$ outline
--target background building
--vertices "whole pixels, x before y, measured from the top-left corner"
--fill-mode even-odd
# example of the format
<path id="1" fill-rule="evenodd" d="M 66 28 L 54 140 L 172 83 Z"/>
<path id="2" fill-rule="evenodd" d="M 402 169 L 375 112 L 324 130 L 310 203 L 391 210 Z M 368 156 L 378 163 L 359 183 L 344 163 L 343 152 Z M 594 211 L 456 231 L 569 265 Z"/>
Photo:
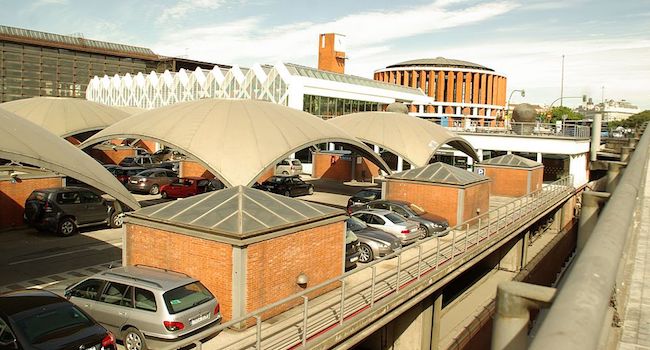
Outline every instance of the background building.
<path id="1" fill-rule="evenodd" d="M 376 80 L 419 89 L 434 99 L 433 105 L 410 105 L 410 113 L 418 116 L 432 119 L 444 126 L 454 126 L 455 122 L 460 125 L 461 119 L 468 118 L 477 125 L 496 125 L 499 118 L 503 115 L 506 102 L 506 76 L 496 73 L 492 69 L 470 62 L 439 57 L 432 59 L 419 59 L 397 63 L 375 71 L 374 78 Z"/>
<path id="2" fill-rule="evenodd" d="M 95 76 L 99 76 L 131 73 L 170 70 L 175 71 L 181 68 L 193 69 L 197 67 L 212 68 L 214 64 L 173 57 L 162 57 L 147 48 L 86 39 L 81 36 L 68 36 L 4 26 L 0 26 L 0 103 L 13 100 L 37 96 L 75 97 L 84 98 L 88 82 Z"/>

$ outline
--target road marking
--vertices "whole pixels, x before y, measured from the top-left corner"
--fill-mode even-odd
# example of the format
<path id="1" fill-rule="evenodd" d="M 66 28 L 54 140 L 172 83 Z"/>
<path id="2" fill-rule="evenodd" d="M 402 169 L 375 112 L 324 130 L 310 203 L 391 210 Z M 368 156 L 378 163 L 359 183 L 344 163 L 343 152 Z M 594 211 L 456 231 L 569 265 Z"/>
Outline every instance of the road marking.
<path id="1" fill-rule="evenodd" d="M 60 256 L 72 254 L 81 252 L 89 250 L 95 250 L 99 251 L 115 247 L 121 247 L 123 243 L 119 242 L 118 243 L 110 244 L 108 245 L 104 244 L 88 247 L 87 248 L 70 251 L 38 257 L 34 258 L 21 260 L 12 262 L 7 265 L 15 265 L 47 259 Z"/>

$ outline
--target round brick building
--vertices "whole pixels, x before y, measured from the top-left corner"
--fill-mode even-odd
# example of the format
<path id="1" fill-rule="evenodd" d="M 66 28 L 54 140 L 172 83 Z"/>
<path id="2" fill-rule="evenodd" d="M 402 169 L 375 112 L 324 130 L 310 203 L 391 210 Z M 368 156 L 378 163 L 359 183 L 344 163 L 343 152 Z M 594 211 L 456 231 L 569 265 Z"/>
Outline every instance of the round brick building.
<path id="1" fill-rule="evenodd" d="M 432 105 L 419 107 L 412 104 L 409 111 L 425 118 L 433 118 L 444 126 L 461 126 L 461 119 L 469 118 L 477 125 L 483 126 L 496 125 L 496 121 L 503 115 L 506 102 L 506 76 L 497 73 L 492 69 L 475 63 L 459 60 L 438 57 L 431 59 L 419 59 L 397 63 L 375 71 L 374 76 L 375 80 L 397 84 L 421 89 L 436 102 Z"/>

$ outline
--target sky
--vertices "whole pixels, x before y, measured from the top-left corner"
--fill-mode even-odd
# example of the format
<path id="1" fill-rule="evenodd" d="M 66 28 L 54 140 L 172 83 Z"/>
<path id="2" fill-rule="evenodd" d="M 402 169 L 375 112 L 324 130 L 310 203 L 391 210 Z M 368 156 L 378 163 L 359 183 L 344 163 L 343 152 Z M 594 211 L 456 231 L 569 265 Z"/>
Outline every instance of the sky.
<path id="1" fill-rule="evenodd" d="M 374 71 L 395 63 L 412 59 L 441 57 L 465 60 L 489 67 L 508 77 L 508 93 L 515 89 L 525 89 L 525 98 L 515 93 L 510 102 L 549 105 L 561 95 L 562 59 L 564 55 L 564 105 L 575 106 L 581 102 L 580 96 L 586 95 L 598 103 L 602 99 L 627 100 L 643 109 L 650 109 L 650 0 L 487 0 L 413 0 L 409 1 L 361 0 L 296 1 L 292 0 L 33 0 L 0 0 L 0 24 L 66 35 L 82 35 L 86 38 L 146 47 L 161 55 L 186 57 L 191 59 L 247 67 L 254 63 L 267 64 L 288 62 L 317 67 L 318 34 L 333 32 L 346 35 L 346 73 L 371 78 Z"/>

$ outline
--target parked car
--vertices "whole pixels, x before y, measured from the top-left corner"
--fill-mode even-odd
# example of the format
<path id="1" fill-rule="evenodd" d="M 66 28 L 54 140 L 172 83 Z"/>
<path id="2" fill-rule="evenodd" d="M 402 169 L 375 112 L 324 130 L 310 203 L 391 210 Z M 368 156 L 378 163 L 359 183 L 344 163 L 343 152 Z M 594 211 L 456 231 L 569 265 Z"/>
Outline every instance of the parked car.
<path id="1" fill-rule="evenodd" d="M 296 175 L 294 176 L 285 176 L 280 175 L 276 176 L 272 176 L 261 184 L 261 188 L 267 191 L 279 194 L 282 194 L 289 197 L 308 194 L 311 195 L 314 191 L 313 185 L 306 183 Z"/>
<path id="2" fill-rule="evenodd" d="M 392 211 L 406 218 L 420 223 L 425 229 L 427 238 L 434 235 L 443 235 L 448 233 L 447 229 L 449 225 L 447 220 L 434 214 L 426 212 L 425 210 L 415 204 L 404 201 L 392 200 L 376 200 L 370 202 L 365 205 L 365 208 L 370 209 L 384 209 Z"/>
<path id="3" fill-rule="evenodd" d="M 352 215 L 366 223 L 368 226 L 376 228 L 392 234 L 399 239 L 403 245 L 411 244 L 424 235 L 424 228 L 417 222 L 409 220 L 396 213 L 386 210 L 375 209 L 363 210 L 363 209 L 353 213 Z"/>
<path id="4" fill-rule="evenodd" d="M 345 271 L 348 271 L 352 269 L 356 268 L 358 259 L 360 255 L 359 248 L 359 242 L 357 236 L 350 230 L 346 230 L 346 237 L 345 246 L 346 250 L 345 261 Z"/>
<path id="5" fill-rule="evenodd" d="M 346 220 L 348 230 L 352 231 L 357 237 L 359 241 L 359 262 L 366 263 L 373 261 L 375 258 L 379 258 L 390 254 L 402 247 L 400 239 L 389 233 L 370 227 L 363 221 L 355 217 L 351 217 Z"/>
<path id="6" fill-rule="evenodd" d="M 348 214 L 350 214 L 354 211 L 360 209 L 365 204 L 373 200 L 381 199 L 381 188 L 364 188 L 356 193 L 348 199 L 347 208 Z"/>
<path id="7" fill-rule="evenodd" d="M 142 266 L 125 266 L 101 272 L 68 287 L 64 294 L 73 303 L 80 307 L 115 334 L 123 342 L 128 350 L 137 350 L 150 348 L 161 349 L 176 349 L 184 344 L 208 338 L 215 334 L 214 328 L 221 323 L 220 303 L 201 282 L 182 273 Z"/>
<path id="8" fill-rule="evenodd" d="M 151 156 L 154 162 L 164 162 L 169 161 L 182 160 L 186 158 L 183 154 L 176 150 L 167 147 L 154 152 Z"/>
<path id="9" fill-rule="evenodd" d="M 128 182 L 129 177 L 137 174 L 147 169 L 143 167 L 124 167 L 118 166 L 111 171 L 113 174 L 125 187 Z"/>
<path id="10" fill-rule="evenodd" d="M 25 203 L 24 218 L 26 224 L 37 229 L 57 232 L 62 236 L 69 236 L 75 234 L 80 227 L 104 224 L 114 228 L 122 227 L 123 215 L 119 202 L 106 200 L 99 195 L 86 188 L 71 186 L 34 190 L 27 199 Z"/>
<path id="11" fill-rule="evenodd" d="M 143 167 L 148 169 L 151 168 L 162 168 L 172 170 L 176 167 L 177 169 L 178 165 L 177 162 L 157 162 L 151 157 L 153 156 L 145 155 L 144 156 L 126 157 L 119 163 L 119 166 L 126 167 Z"/>
<path id="12" fill-rule="evenodd" d="M 303 172 L 303 167 L 300 160 L 296 159 L 286 158 L 277 164 L 275 170 L 275 175 L 299 175 Z"/>
<path id="13" fill-rule="evenodd" d="M 31 350 L 45 349 L 50 350 L 64 350 L 75 349 L 116 350 L 117 346 L 114 336 L 85 312 L 75 305 L 50 291 L 31 289 L 0 294 L 0 349 Z"/>
<path id="14" fill-rule="evenodd" d="M 183 198 L 223 188 L 221 182 L 215 179 L 209 179 L 201 177 L 182 177 L 168 185 L 161 186 L 160 190 L 162 198 Z"/>
<path id="15" fill-rule="evenodd" d="M 160 189 L 163 185 L 167 185 L 178 180 L 178 175 L 171 170 L 159 168 L 145 170 L 135 175 L 129 177 L 127 184 L 127 189 L 132 192 L 143 192 L 155 195 L 160 193 Z"/>

